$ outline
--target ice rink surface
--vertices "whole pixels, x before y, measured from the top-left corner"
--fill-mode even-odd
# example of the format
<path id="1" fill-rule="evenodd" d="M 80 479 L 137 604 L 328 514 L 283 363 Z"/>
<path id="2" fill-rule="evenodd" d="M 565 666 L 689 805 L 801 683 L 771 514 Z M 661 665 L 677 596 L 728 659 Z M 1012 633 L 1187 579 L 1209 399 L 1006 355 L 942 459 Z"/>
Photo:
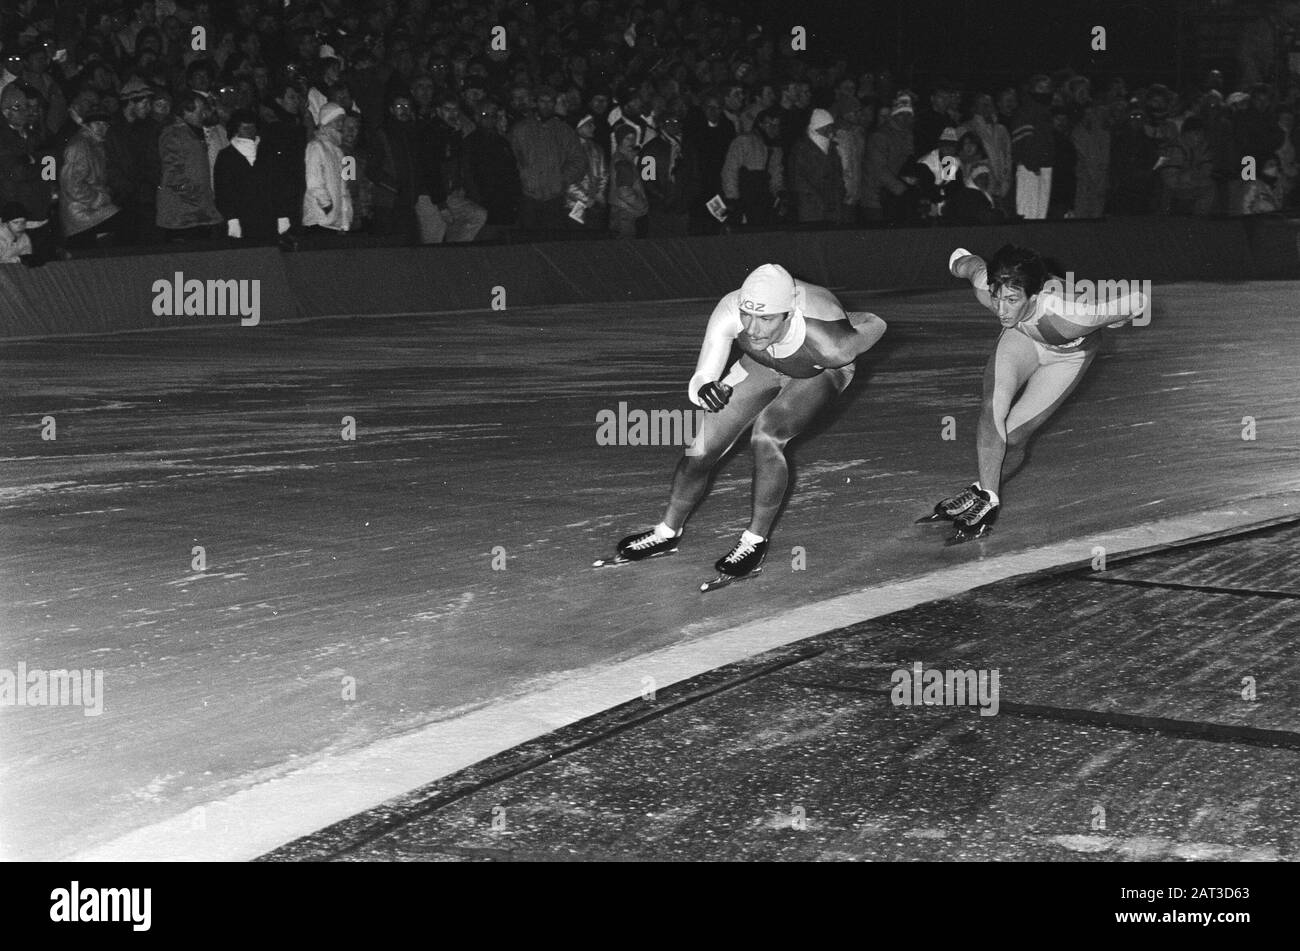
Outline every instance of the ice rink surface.
<path id="1" fill-rule="evenodd" d="M 599 413 L 691 409 L 684 396 L 712 301 L 555 308 L 424 318 L 334 321 L 3 344 L 0 587 L 0 667 L 103 670 L 103 713 L 86 717 L 78 707 L 0 708 L 0 857 L 59 859 L 393 737 L 567 682 L 586 672 L 856 591 L 1006 555 L 1202 513 L 1245 525 L 1300 499 L 1300 346 L 1296 345 L 1297 283 L 1159 284 L 1151 325 L 1111 330 L 1084 383 L 1039 434 L 1020 476 L 1005 486 L 1003 517 L 989 541 L 945 550 L 940 529 L 912 525 L 938 498 L 972 481 L 981 373 L 998 328 L 967 291 L 840 295 L 848 308 L 874 311 L 890 324 L 884 341 L 859 361 L 857 377 L 837 409 L 791 448 L 793 488 L 761 577 L 704 597 L 696 589 L 748 521 L 751 461 L 743 446 L 720 467 L 712 493 L 690 521 L 678 554 L 643 565 L 591 571 L 619 537 L 659 520 L 679 446 L 598 445 Z M 57 439 L 42 440 L 43 418 L 54 417 Z M 355 419 L 356 439 L 342 439 L 346 416 Z M 945 416 L 954 418 L 956 439 L 944 440 Z"/>

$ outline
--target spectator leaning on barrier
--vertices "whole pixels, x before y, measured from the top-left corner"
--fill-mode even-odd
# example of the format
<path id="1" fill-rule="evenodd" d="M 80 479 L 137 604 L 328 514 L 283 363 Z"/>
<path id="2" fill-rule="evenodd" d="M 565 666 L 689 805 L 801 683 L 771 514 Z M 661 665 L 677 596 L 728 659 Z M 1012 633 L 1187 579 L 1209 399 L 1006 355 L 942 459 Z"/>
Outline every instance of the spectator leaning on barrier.
<path id="1" fill-rule="evenodd" d="M 293 198 L 292 186 L 274 160 L 274 156 L 262 150 L 257 117 L 251 110 L 241 110 L 232 115 L 229 131 L 230 144 L 218 154 L 214 172 L 214 191 L 216 207 L 226 219 L 227 237 L 249 243 L 269 243 L 289 230 Z"/>
<path id="2" fill-rule="evenodd" d="M 32 265 L 36 263 L 30 238 L 26 233 L 26 212 L 20 203 L 9 201 L 0 207 L 0 264 L 25 264 Z"/>
<path id="3" fill-rule="evenodd" d="M 203 124 L 207 106 L 202 97 L 192 91 L 180 96 L 176 103 L 178 115 L 160 135 L 159 148 L 161 167 L 161 180 L 157 195 L 156 222 L 170 239 L 206 238 L 211 236 L 213 226 L 222 222 L 222 217 L 215 206 Z"/>
<path id="4" fill-rule="evenodd" d="M 104 142 L 109 126 L 108 113 L 92 112 L 82 117 L 83 125 L 65 148 L 59 172 L 59 192 L 60 218 L 66 245 L 70 247 L 83 247 L 111 236 L 122 223 L 115 219 L 120 209 L 113 202 L 108 189 L 106 152 Z"/>
<path id="5" fill-rule="evenodd" d="M 315 138 L 308 144 L 305 155 L 305 175 L 306 189 L 303 200 L 303 228 L 316 227 L 338 232 L 349 231 L 352 221 L 352 202 L 343 177 L 342 127 L 345 114 L 341 106 L 328 102 L 321 108 Z"/>
<path id="6" fill-rule="evenodd" d="M 729 147 L 722 171 L 722 190 L 729 209 L 728 220 L 729 224 L 753 227 L 771 227 L 777 223 L 778 207 L 784 196 L 784 156 L 778 141 L 780 130 L 781 112 L 770 107 L 756 117 L 753 130 L 734 139 Z"/>

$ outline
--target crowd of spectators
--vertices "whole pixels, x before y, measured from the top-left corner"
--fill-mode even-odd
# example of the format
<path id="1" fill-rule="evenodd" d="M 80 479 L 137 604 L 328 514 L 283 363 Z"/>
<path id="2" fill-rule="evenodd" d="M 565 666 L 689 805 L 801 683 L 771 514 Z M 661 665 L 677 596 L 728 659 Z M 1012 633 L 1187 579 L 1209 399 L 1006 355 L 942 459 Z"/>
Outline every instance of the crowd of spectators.
<path id="1" fill-rule="evenodd" d="M 103 245 L 151 245 L 214 238 L 289 246 L 313 232 L 396 236 L 422 244 L 565 234 L 628 238 L 782 227 L 871 226 L 1150 214 L 1257 214 L 1296 207 L 1296 78 L 1265 54 L 1230 85 L 1213 69 L 1185 88 L 1092 79 L 1068 68 L 1012 84 L 934 80 L 915 92 L 885 72 L 854 72 L 848 60 L 803 52 L 730 0 L 229 0 L 131 0 L 120 2 L 6 2 L 0 26 L 0 262 L 38 262 Z M 1300 26 L 1300 3 L 1277 4 L 1253 35 L 1277 46 Z"/>

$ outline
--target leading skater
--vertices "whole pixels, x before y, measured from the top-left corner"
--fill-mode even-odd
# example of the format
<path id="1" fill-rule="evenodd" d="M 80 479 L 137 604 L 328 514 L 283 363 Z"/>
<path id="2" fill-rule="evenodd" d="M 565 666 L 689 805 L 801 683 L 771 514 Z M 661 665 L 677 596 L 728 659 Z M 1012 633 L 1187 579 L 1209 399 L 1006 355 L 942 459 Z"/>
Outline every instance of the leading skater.
<path id="1" fill-rule="evenodd" d="M 796 280 L 780 265 L 766 264 L 752 271 L 739 290 L 729 293 L 716 306 L 708 322 L 696 369 L 687 389 L 690 400 L 708 412 L 693 443 L 685 451 L 674 472 L 670 500 L 663 520 L 651 529 L 623 538 L 617 546 L 619 560 L 639 560 L 676 550 L 687 518 L 705 494 L 711 470 L 752 424 L 750 443 L 754 457 L 752 518 L 733 549 L 714 564 L 721 584 L 750 574 L 760 567 L 767 549 L 770 532 L 786 491 L 789 472 L 784 447 L 847 387 L 854 374 L 854 360 L 881 339 L 887 324 L 869 312 L 846 314 L 836 297 L 823 287 Z M 742 352 L 739 359 L 724 376 L 733 345 Z"/>
<path id="2" fill-rule="evenodd" d="M 956 277 L 969 280 L 980 303 L 998 317 L 1002 330 L 984 372 L 982 409 L 977 430 L 978 481 L 956 495 L 937 503 L 933 514 L 920 521 L 952 520 L 957 528 L 953 541 L 964 541 L 988 533 L 997 518 L 1001 505 L 1000 488 L 1022 464 L 1028 440 L 1076 388 L 1101 345 L 1100 328 L 1144 313 L 1149 301 L 1138 291 L 1109 300 L 1085 301 L 1067 300 L 1061 280 L 1050 273 L 1038 251 L 1005 244 L 988 262 L 959 247 L 949 258 L 949 271 Z"/>

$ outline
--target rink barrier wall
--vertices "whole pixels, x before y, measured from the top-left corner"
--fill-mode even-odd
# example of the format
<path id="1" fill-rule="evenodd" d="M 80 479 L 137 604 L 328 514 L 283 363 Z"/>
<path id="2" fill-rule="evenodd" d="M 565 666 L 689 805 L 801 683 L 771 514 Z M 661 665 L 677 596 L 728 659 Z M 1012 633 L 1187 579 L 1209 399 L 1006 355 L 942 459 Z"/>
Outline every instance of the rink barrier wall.
<path id="1" fill-rule="evenodd" d="M 1006 241 L 1032 246 L 1079 277 L 1153 281 L 1300 279 L 1297 230 L 1284 219 L 1133 218 L 1091 222 L 1040 222 L 991 227 L 842 231 L 801 231 L 629 241 L 561 241 L 512 245 L 324 250 L 286 253 L 270 248 L 127 257 L 104 257 L 52 263 L 42 268 L 0 267 L 0 304 L 4 309 L 4 338 L 217 325 L 250 330 L 233 314 L 167 315 L 157 313 L 155 281 L 173 282 L 178 271 L 185 281 L 258 281 L 259 325 L 293 319 L 475 311 L 552 305 L 709 298 L 730 292 L 757 263 L 782 262 L 795 276 L 826 286 L 860 291 L 957 287 L 946 271 L 947 256 L 959 245 L 986 256 Z"/>

